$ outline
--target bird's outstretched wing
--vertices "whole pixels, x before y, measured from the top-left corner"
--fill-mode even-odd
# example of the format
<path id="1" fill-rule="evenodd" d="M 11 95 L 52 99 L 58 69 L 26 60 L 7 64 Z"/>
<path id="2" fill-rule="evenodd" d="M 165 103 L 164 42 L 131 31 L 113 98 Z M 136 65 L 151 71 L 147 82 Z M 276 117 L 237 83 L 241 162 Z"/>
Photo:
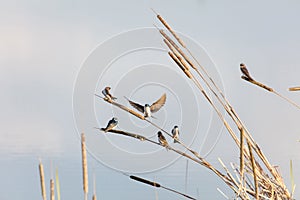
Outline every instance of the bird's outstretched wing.
<path id="1" fill-rule="evenodd" d="M 156 112 L 165 104 L 166 100 L 166 95 L 165 93 L 159 98 L 161 99 L 159 99 L 150 106 L 151 113 L 152 111 L 153 113 Z"/>
<path id="2" fill-rule="evenodd" d="M 126 97 L 124 96 L 125 99 L 129 101 L 127 102 L 131 103 L 129 104 L 139 111 L 143 113 L 144 113 L 144 106 L 141 105 L 130 100 Z"/>

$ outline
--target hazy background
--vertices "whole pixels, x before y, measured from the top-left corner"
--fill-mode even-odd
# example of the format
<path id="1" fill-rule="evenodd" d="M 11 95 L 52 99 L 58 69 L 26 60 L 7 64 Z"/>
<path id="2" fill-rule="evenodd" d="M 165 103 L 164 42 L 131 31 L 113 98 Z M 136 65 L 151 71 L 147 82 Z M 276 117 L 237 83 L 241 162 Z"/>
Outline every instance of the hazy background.
<path id="1" fill-rule="evenodd" d="M 153 8 L 166 18 L 175 29 L 189 36 L 201 44 L 207 51 L 215 63 L 222 77 L 227 96 L 273 165 L 278 165 L 288 187 L 290 187 L 289 168 L 289 159 L 293 160 L 296 185 L 299 185 L 299 153 L 300 145 L 297 141 L 300 137 L 298 125 L 300 114 L 298 110 L 277 97 L 241 80 L 239 68 L 240 61 L 246 63 L 254 77 L 275 88 L 280 92 L 300 103 L 299 93 L 289 93 L 286 88 L 300 84 L 299 78 L 300 70 L 298 63 L 300 44 L 299 12 L 300 1 L 252 1 L 248 3 L 236 1 L 211 1 L 191 0 L 186 2 L 180 1 L 51 1 L 46 2 L 30 1 L 2 1 L 0 8 L 0 84 L 1 98 L 0 163 L 1 175 L 0 186 L 1 190 L 0 199 L 41 199 L 38 172 L 38 159 L 42 158 L 45 168 L 47 181 L 51 176 L 51 169 L 58 168 L 61 182 L 61 190 L 62 199 L 83 199 L 79 139 L 72 113 L 72 93 L 77 74 L 83 61 L 95 47 L 115 34 L 135 28 L 148 27 L 157 22 L 155 16 L 149 8 Z M 233 193 L 209 171 L 201 167 L 189 163 L 189 179 L 188 188 L 184 186 L 186 160 L 181 159 L 173 165 L 158 172 L 141 175 L 156 180 L 162 184 L 181 191 L 187 190 L 187 194 L 204 199 L 224 199 L 215 188 L 220 188 L 231 198 Z M 98 199 L 140 199 L 140 194 L 147 199 L 155 199 L 155 194 L 161 199 L 181 199 L 177 196 L 162 190 L 155 191 L 151 188 L 132 181 L 125 176 L 102 165 L 89 155 L 90 181 L 94 172 L 97 178 L 97 189 Z M 212 163 L 217 163 L 217 157 L 221 156 L 227 164 L 237 161 L 239 154 L 232 146 L 226 131 L 221 136 L 221 141 L 209 158 Z M 296 187 L 295 199 L 299 198 L 300 192 Z"/>

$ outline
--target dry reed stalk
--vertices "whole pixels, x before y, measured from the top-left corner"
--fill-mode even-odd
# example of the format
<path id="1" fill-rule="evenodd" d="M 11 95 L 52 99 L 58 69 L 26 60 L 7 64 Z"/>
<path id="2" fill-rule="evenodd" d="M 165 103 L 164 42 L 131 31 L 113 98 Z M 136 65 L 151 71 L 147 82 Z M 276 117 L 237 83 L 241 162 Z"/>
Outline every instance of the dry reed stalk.
<path id="1" fill-rule="evenodd" d="M 186 75 L 187 77 L 191 79 L 192 77 L 190 72 L 184 67 L 180 61 L 175 55 L 173 52 L 169 51 L 168 53 L 173 60 L 179 67 Z"/>
<path id="2" fill-rule="evenodd" d="M 196 67 L 193 63 L 180 48 L 165 32 L 161 29 L 158 29 L 161 35 L 176 49 L 176 52 L 177 50 L 179 54 L 183 56 L 183 57 L 190 66 L 195 69 Z"/>
<path id="3" fill-rule="evenodd" d="M 129 112 L 129 113 L 134 115 L 139 118 L 143 120 L 145 120 L 145 117 L 142 115 L 128 108 L 127 107 L 115 102 L 116 101 L 113 101 L 109 99 L 104 98 L 96 94 L 94 95 L 100 98 L 101 98 L 107 102 L 120 108 L 121 109 L 126 111 Z"/>
<path id="4" fill-rule="evenodd" d="M 181 151 L 175 149 L 169 146 L 169 150 L 174 151 L 174 152 L 183 156 L 205 167 L 209 169 L 215 173 L 218 176 L 230 187 L 234 190 L 234 186 L 232 185 L 231 180 L 224 175 L 219 171 L 216 169 L 209 163 L 203 158 L 199 156 L 200 155 L 195 152 L 196 151 L 190 150 L 190 152 L 194 152 L 194 155 L 197 155 L 198 160 L 185 153 Z M 141 135 L 137 134 L 129 133 L 125 131 L 117 130 L 113 129 L 108 131 L 109 132 L 123 135 L 134 138 L 134 139 L 138 139 L 142 141 L 147 141 L 157 145 L 163 146 L 163 145 L 159 143 L 145 137 Z M 96 128 L 100 130 L 102 129 Z M 161 130 L 163 130 L 162 128 Z"/>
<path id="5" fill-rule="evenodd" d="M 275 91 L 273 89 L 269 87 L 264 84 L 252 79 L 250 79 L 247 77 L 243 75 L 241 77 L 242 79 L 251 83 L 258 86 L 259 87 L 260 87 L 270 92 L 271 92 Z"/>
<path id="6" fill-rule="evenodd" d="M 224 117 L 220 111 L 217 107 L 213 102 L 201 85 L 197 79 L 196 80 L 192 74 L 193 78 L 192 79 L 195 84 L 199 89 L 210 104 L 216 112 L 218 116 L 223 123 L 225 127 L 230 134 L 233 139 L 238 146 L 239 146 L 239 141 L 236 135 Z"/>
<path id="7" fill-rule="evenodd" d="M 85 199 L 86 200 L 87 200 L 88 188 L 88 173 L 87 162 L 86 149 L 85 136 L 83 132 L 81 135 L 81 143 L 82 159 L 82 165 L 83 181 L 83 188 Z"/>
<path id="8" fill-rule="evenodd" d="M 54 200 L 55 198 L 54 184 L 54 180 L 52 179 L 50 179 L 50 200 Z"/>
<path id="9" fill-rule="evenodd" d="M 44 168 L 42 163 L 40 160 L 39 165 L 39 170 L 40 178 L 41 192 L 43 200 L 46 200 L 47 199 L 46 194 L 45 180 L 44 175 Z"/>
<path id="10" fill-rule="evenodd" d="M 248 189 L 244 187 L 240 184 L 238 182 L 233 176 L 223 162 L 219 157 L 218 159 L 224 170 L 225 170 L 228 177 L 236 188 L 231 189 L 236 193 L 236 195 L 242 199 L 245 199 L 250 200 L 250 199 L 249 195 L 247 195 L 247 193 L 253 196 L 253 192 L 249 191 Z M 239 177 L 236 178 L 239 179 Z"/>
<path id="11" fill-rule="evenodd" d="M 97 200 L 96 194 L 93 194 L 92 199 L 93 200 Z"/>
<path id="12" fill-rule="evenodd" d="M 111 129 L 111 130 L 106 131 L 112 133 L 113 133 L 126 136 L 138 139 L 141 141 L 149 140 L 145 137 L 137 134 L 127 132 L 120 130 L 115 129 Z M 95 128 L 101 131 L 104 131 L 100 128 Z"/>
<path id="13" fill-rule="evenodd" d="M 242 127 L 240 130 L 240 177 L 241 185 L 243 185 L 244 175 L 244 130 Z"/>
<path id="14" fill-rule="evenodd" d="M 254 157 L 252 151 L 252 150 L 250 142 L 247 141 L 248 149 L 249 147 L 250 159 L 252 167 L 254 180 L 255 188 L 255 198 L 258 200 L 259 200 L 259 197 L 258 184 L 256 170 Z"/>
<path id="15" fill-rule="evenodd" d="M 185 60 L 178 52 L 170 43 L 170 42 L 167 41 L 169 40 L 163 39 L 164 42 L 168 47 L 171 52 L 174 53 L 174 54 L 180 62 L 185 68 L 187 70 L 189 70 L 189 65 Z"/>
<path id="16" fill-rule="evenodd" d="M 226 99 L 222 92 L 205 70 L 191 53 L 188 48 L 185 48 L 203 70 L 207 76 L 208 76 L 212 83 L 217 89 L 223 98 L 226 104 L 221 103 L 227 112 L 235 122 L 240 130 L 242 127 L 246 129 L 244 125 L 241 121 L 236 113 L 230 105 Z M 246 139 L 250 138 L 255 151 L 262 160 L 263 162 L 271 173 L 275 178 L 278 184 L 285 190 L 285 186 L 278 172 L 274 172 L 273 168 L 264 155 L 261 151 L 257 144 L 255 143 L 250 134 L 247 130 L 246 133 L 247 131 Z M 177 50 L 183 54 L 184 54 L 175 43 L 175 42 L 170 39 L 163 31 L 164 30 L 160 30 L 161 35 Z M 257 85 L 271 92 L 272 92 L 273 89 L 266 86 L 260 83 L 256 82 L 255 81 L 256 85 Z M 189 63 L 198 73 L 201 76 L 197 68 L 195 68 L 193 64 L 189 62 Z M 283 97 L 279 94 L 277 92 L 277 95 L 289 101 L 291 101 L 284 97 Z M 289 193 L 287 190 L 286 190 L 284 192 L 288 197 Z M 165 27 L 169 30 L 171 29 L 169 25 Z M 167 45 L 171 50 L 172 52 L 172 48 L 169 47 L 171 46 L 167 44 Z M 260 170 L 261 168 L 257 162 L 257 165 Z M 246 77 L 247 80 L 250 81 L 249 78 Z M 228 108 L 229 108 L 231 112 L 228 112 Z M 184 55 L 183 55 L 183 57 L 188 57 Z M 291 103 L 295 105 L 297 104 L 293 103 Z M 199 89 L 202 91 L 200 87 Z M 243 151 L 246 152 L 247 154 L 247 151 Z"/>
<path id="17" fill-rule="evenodd" d="M 233 189 L 234 192 L 235 190 L 237 194 L 239 192 L 236 190 L 232 184 L 232 178 L 233 180 L 232 174 L 230 179 L 222 174 L 211 165 L 202 158 L 197 153 L 192 150 L 189 151 L 192 152 L 200 159 L 200 161 L 195 159 L 184 153 L 172 148 L 169 148 L 169 149 L 174 151 L 175 152 L 192 160 L 199 164 L 200 164 L 206 167 L 212 171 L 222 179 L 227 185 Z M 124 135 L 127 135 L 134 138 L 139 139 L 143 137 L 144 136 L 137 136 L 137 134 L 123 134 L 127 132 L 115 130 L 111 130 L 111 132 L 118 132 Z M 250 190 L 244 188 L 249 194 L 254 195 L 255 193 L 250 191 Z M 160 145 L 159 143 L 152 141 L 152 143 L 154 143 L 158 145 Z M 151 142 L 150 140 L 145 139 L 146 141 L 150 141 Z M 236 185 L 238 185 L 237 182 Z M 248 200 L 248 197 L 247 198 Z"/>
<path id="18" fill-rule="evenodd" d="M 226 173 L 228 177 L 232 182 L 235 186 L 236 187 L 240 186 L 239 185 L 238 183 L 232 175 L 226 166 L 221 159 L 222 158 L 218 158 L 218 160 L 222 166 Z"/>

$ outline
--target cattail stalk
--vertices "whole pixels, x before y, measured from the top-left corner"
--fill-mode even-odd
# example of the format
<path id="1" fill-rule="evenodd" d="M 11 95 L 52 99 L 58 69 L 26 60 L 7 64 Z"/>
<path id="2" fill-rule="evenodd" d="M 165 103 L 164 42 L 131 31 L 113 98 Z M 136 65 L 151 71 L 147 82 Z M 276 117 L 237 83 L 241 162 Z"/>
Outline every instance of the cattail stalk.
<path id="1" fill-rule="evenodd" d="M 83 132 L 81 135 L 81 142 L 82 158 L 82 164 L 83 180 L 83 188 L 85 199 L 86 200 L 87 200 L 88 188 L 88 175 L 87 162 L 86 149 L 85 136 Z"/>
<path id="2" fill-rule="evenodd" d="M 54 180 L 52 179 L 50 179 L 50 200 L 54 200 L 55 198 L 54 184 Z"/>
<path id="3" fill-rule="evenodd" d="M 42 163 L 40 160 L 39 166 L 40 182 L 41 188 L 41 192 L 43 200 L 46 200 L 47 199 L 46 194 L 45 180 L 44 175 L 44 168 Z"/>

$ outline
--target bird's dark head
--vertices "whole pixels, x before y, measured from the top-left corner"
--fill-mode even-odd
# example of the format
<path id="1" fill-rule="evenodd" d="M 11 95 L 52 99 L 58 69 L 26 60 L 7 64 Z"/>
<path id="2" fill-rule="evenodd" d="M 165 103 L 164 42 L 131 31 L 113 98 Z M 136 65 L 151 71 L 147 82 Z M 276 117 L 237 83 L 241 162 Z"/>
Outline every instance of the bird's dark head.
<path id="1" fill-rule="evenodd" d="M 179 127 L 177 126 L 176 124 L 174 127 L 175 129 Z"/>
<path id="2" fill-rule="evenodd" d="M 145 107 L 150 107 L 150 105 L 149 104 L 145 104 Z"/>
<path id="3" fill-rule="evenodd" d="M 104 89 L 109 90 L 112 88 L 108 86 Z"/>
<path id="4" fill-rule="evenodd" d="M 241 62 L 240 67 L 244 67 L 245 65 L 246 64 L 242 63 Z"/>
<path id="5" fill-rule="evenodd" d="M 158 131 L 157 135 L 158 133 L 158 137 L 162 136 L 162 132 L 160 131 Z"/>

